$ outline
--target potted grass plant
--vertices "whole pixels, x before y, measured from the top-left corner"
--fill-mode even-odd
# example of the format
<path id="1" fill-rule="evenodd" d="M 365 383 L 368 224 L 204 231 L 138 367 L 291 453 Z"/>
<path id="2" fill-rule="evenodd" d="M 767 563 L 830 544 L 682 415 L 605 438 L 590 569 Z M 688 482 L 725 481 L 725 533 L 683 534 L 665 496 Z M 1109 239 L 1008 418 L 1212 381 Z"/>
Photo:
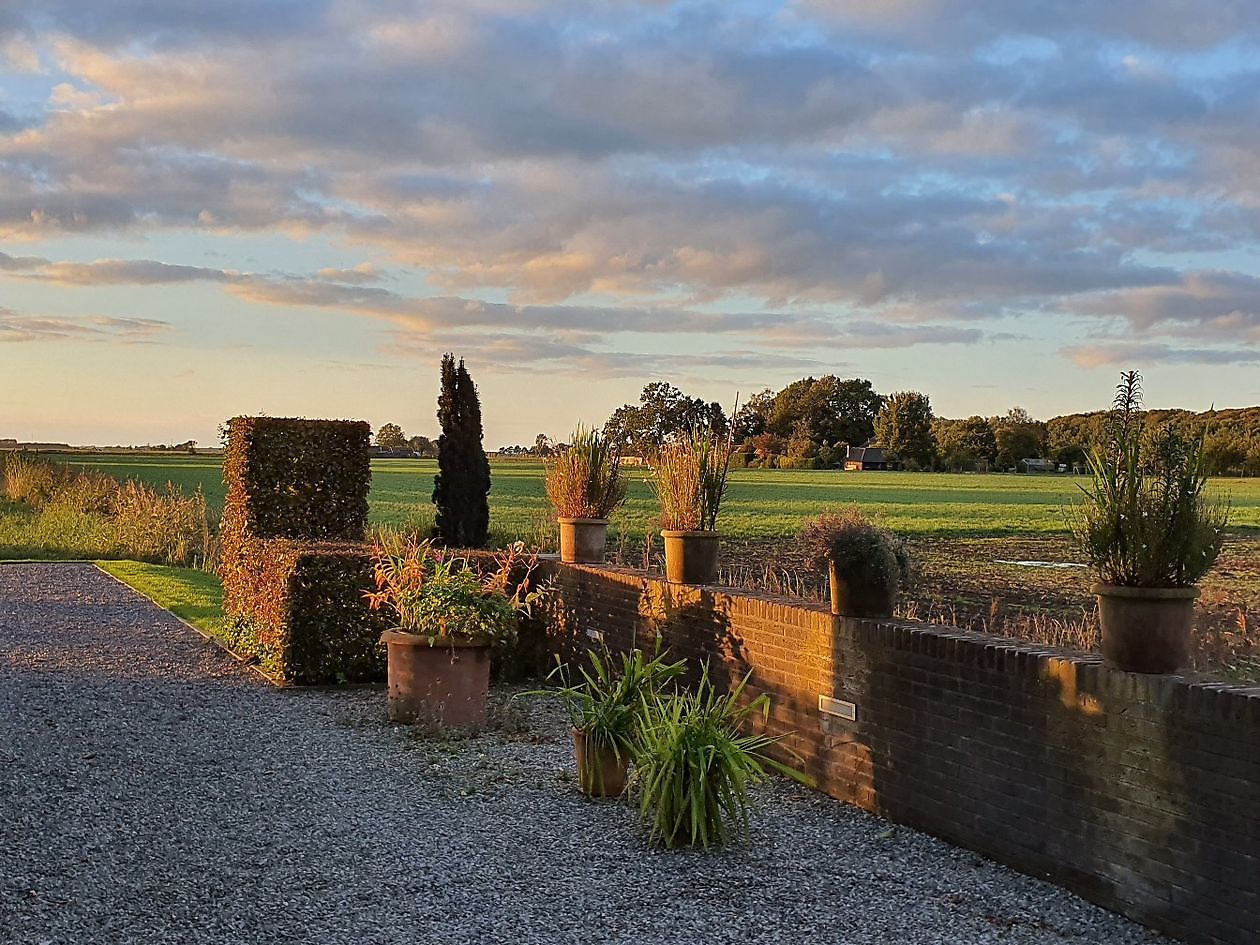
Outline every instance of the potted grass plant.
<path id="1" fill-rule="evenodd" d="M 479 573 L 466 558 L 450 556 L 425 541 L 384 538 L 373 551 L 374 590 L 365 592 L 370 608 L 390 611 L 398 624 L 380 637 L 387 649 L 389 717 L 392 721 L 418 723 L 434 729 L 476 731 L 485 727 L 491 648 L 510 644 L 515 639 L 519 614 L 528 612 L 538 593 L 530 589 L 531 561 L 525 560 L 520 543 L 496 557 L 497 568 Z M 508 578 L 525 563 L 525 577 L 513 586 Z"/>
<path id="2" fill-rule="evenodd" d="M 832 613 L 851 617 L 876 618 L 891 616 L 900 590 L 911 576 L 911 562 L 904 542 L 892 533 L 875 525 L 855 505 L 837 512 L 824 512 L 805 524 L 798 539 L 808 564 L 818 574 L 828 574 Z"/>
<path id="3" fill-rule="evenodd" d="M 552 695 L 561 699 L 572 724 L 579 787 L 584 794 L 594 797 L 618 797 L 625 791 L 629 763 L 647 708 L 669 682 L 681 675 L 685 668 L 685 661 L 668 662 L 661 651 L 649 660 L 640 649 L 621 654 L 619 667 L 610 653 L 589 655 L 590 668 L 580 668 L 580 681 L 571 682 L 569 666 L 559 664 L 553 674 L 561 683 L 554 688 L 534 691 L 523 695 Z"/>
<path id="4" fill-rule="evenodd" d="M 563 563 L 603 564 L 609 516 L 625 501 L 626 484 L 620 475 L 620 450 L 597 430 L 578 426 L 567 448 L 545 464 L 546 492 L 556 512 L 560 535 L 560 552 Z"/>
<path id="5" fill-rule="evenodd" d="M 745 724 L 757 714 L 768 719 L 770 704 L 766 693 L 749 700 L 743 699 L 748 676 L 727 693 L 718 692 L 709 680 L 707 664 L 694 690 L 667 694 L 659 693 L 652 697 L 634 755 L 641 818 L 649 827 L 651 841 L 667 847 L 698 846 L 704 848 L 727 845 L 735 834 L 747 834 L 751 803 L 747 788 L 766 779 L 772 770 L 809 785 L 807 776 L 771 756 L 768 751 L 780 740 L 773 736 L 745 733 Z"/>
<path id="6" fill-rule="evenodd" d="M 1139 372 L 1124 373 L 1108 418 L 1105 437 L 1087 454 L 1091 480 L 1072 516 L 1072 529 L 1097 580 L 1091 589 L 1098 599 L 1104 661 L 1116 668 L 1141 673 L 1172 673 L 1188 664 L 1197 582 L 1214 566 L 1222 547 L 1230 507 L 1208 495 L 1202 436 L 1193 437 L 1169 424 L 1146 428 Z"/>
<path id="7" fill-rule="evenodd" d="M 656 462 L 653 481 L 661 509 L 662 536 L 665 548 L 667 580 L 672 583 L 701 585 L 716 583 L 719 554 L 719 537 L 715 526 L 727 489 L 732 440 L 709 431 L 695 433 L 666 444 L 661 450 Z"/>

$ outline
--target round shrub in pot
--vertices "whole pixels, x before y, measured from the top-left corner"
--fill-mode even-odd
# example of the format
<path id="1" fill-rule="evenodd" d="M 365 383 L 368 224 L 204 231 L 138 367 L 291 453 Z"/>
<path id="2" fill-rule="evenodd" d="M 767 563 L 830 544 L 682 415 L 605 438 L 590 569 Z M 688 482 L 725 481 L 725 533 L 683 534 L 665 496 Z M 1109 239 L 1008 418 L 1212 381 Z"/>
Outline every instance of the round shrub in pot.
<path id="1" fill-rule="evenodd" d="M 570 444 L 545 464 L 545 482 L 547 494 L 556 512 L 560 535 L 561 561 L 568 563 L 603 564 L 609 516 L 625 501 L 626 484 L 620 475 L 620 453 L 599 431 L 578 426 Z"/>
<path id="2" fill-rule="evenodd" d="M 911 563 L 904 542 L 892 533 L 877 526 L 854 505 L 838 512 L 825 512 L 806 523 L 798 539 L 812 569 L 829 577 L 832 614 L 875 619 L 892 615 L 899 592 L 911 576 Z"/>
<path id="3" fill-rule="evenodd" d="M 1073 531 L 1097 580 L 1091 589 L 1098 599 L 1104 660 L 1111 666 L 1131 672 L 1171 673 L 1189 664 L 1197 583 L 1214 565 L 1222 548 L 1230 507 L 1208 495 L 1202 436 L 1193 437 L 1169 423 L 1149 427 L 1145 419 L 1138 371 L 1124 373 L 1107 420 L 1105 438 L 1088 453 L 1091 482 L 1071 521 Z"/>

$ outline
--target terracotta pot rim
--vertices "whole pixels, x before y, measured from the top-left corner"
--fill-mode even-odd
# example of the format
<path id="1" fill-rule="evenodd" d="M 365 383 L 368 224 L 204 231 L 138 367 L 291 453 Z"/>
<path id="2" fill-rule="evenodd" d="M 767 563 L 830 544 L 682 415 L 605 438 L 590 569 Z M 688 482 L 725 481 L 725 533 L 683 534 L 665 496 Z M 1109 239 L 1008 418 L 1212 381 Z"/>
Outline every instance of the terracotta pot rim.
<path id="1" fill-rule="evenodd" d="M 603 518 L 567 517 L 557 516 L 555 520 L 559 524 L 570 524 L 579 525 L 583 524 L 598 525 L 608 525 L 609 519 Z"/>
<path id="2" fill-rule="evenodd" d="M 434 649 L 469 648 L 487 648 L 491 645 L 485 639 L 451 635 L 431 637 L 424 634 L 420 634 L 398 628 L 385 631 L 380 638 L 380 643 L 430 647 Z"/>
<path id="3" fill-rule="evenodd" d="M 686 538 L 709 539 L 716 539 L 720 537 L 720 533 L 715 530 L 662 530 L 660 533 L 663 538 Z"/>
<path id="4" fill-rule="evenodd" d="M 1193 600 L 1200 595 L 1199 587 L 1139 587 L 1096 583 L 1091 586 L 1090 591 L 1097 596 L 1143 600 Z"/>

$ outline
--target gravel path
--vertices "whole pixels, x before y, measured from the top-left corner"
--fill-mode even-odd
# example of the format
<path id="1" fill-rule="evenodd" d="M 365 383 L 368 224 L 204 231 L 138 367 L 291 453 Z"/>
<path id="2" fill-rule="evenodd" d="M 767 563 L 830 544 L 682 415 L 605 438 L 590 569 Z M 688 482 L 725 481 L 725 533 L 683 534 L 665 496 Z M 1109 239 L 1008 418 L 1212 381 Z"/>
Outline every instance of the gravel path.
<path id="1" fill-rule="evenodd" d="M 0 567 L 0 941 L 24 945 L 285 942 L 338 943 L 732 942 L 783 943 L 1140 943 L 1157 936 L 1057 889 L 803 789 L 783 784 L 764 790 L 751 846 L 722 854 L 663 853 L 646 848 L 627 808 L 581 800 L 571 782 L 571 752 L 558 719 L 541 707 L 509 713 L 501 733 L 457 744 L 422 742 L 406 729 L 384 725 L 382 691 L 282 691 L 271 688 L 175 620 L 88 565 L 4 565 Z"/>

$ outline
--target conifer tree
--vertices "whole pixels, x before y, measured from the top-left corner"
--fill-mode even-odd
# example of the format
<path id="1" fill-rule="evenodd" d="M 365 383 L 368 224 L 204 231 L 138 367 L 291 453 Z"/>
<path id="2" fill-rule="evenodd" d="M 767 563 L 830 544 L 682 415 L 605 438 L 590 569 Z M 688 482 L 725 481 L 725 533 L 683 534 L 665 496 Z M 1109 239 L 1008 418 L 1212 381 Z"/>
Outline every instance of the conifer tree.
<path id="1" fill-rule="evenodd" d="M 438 401 L 438 418 L 442 431 L 438 443 L 438 471 L 432 498 L 437 508 L 434 533 L 441 542 L 452 547 L 481 547 L 487 541 L 489 522 L 488 494 L 491 486 L 489 464 L 482 445 L 483 434 L 480 404 L 475 385 L 461 359 L 457 365 L 452 354 L 443 357 L 441 376 L 441 391 Z"/>

